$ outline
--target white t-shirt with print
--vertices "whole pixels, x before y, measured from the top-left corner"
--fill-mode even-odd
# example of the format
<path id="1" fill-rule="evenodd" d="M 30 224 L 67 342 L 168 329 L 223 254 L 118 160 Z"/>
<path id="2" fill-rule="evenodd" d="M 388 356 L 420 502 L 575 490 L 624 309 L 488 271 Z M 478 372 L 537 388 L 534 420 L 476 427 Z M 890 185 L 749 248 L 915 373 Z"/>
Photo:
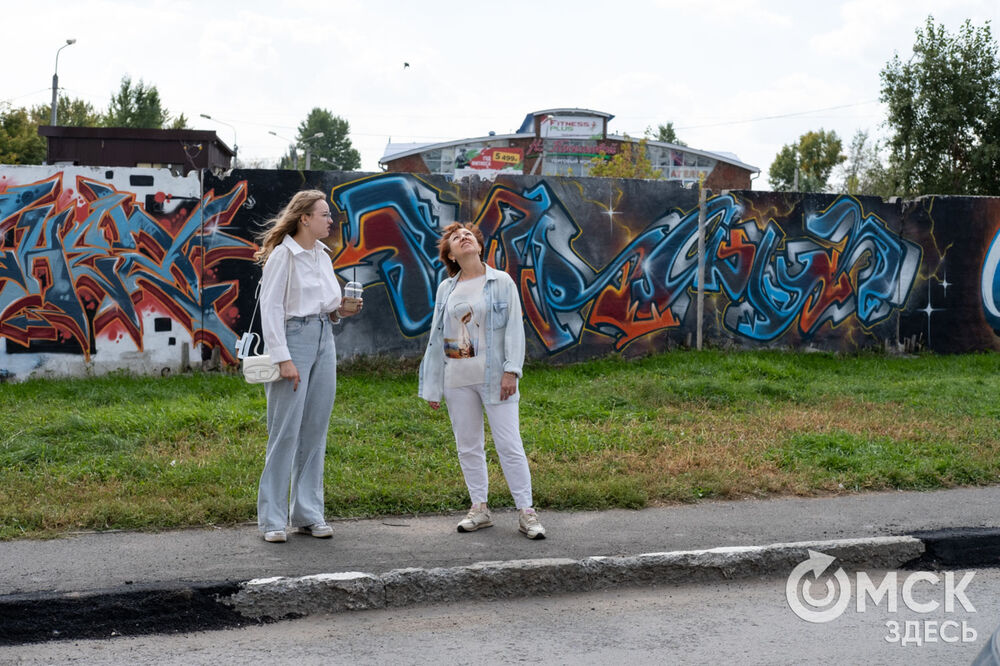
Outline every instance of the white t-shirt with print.
<path id="1" fill-rule="evenodd" d="M 485 339 L 486 314 L 484 294 L 485 276 L 467 280 L 459 281 L 452 292 L 446 304 L 443 337 L 445 359 L 445 386 L 451 388 L 485 383 Z"/>

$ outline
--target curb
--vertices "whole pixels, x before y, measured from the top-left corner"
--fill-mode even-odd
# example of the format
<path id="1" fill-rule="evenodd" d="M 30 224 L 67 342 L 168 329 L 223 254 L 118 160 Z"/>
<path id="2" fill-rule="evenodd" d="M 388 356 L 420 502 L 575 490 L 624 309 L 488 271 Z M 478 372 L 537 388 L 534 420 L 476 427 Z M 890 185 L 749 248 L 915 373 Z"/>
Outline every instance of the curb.
<path id="1" fill-rule="evenodd" d="M 809 550 L 818 550 L 839 560 L 843 568 L 897 568 L 920 558 L 926 551 L 921 539 L 904 536 L 719 548 L 695 551 L 680 551 L 612 557 L 591 557 L 580 560 L 557 558 L 486 562 L 460 567 L 423 569 L 411 568 L 393 570 L 380 575 L 357 572 L 252 580 L 240 585 L 240 591 L 222 602 L 244 617 L 262 620 L 276 620 L 320 613 L 391 608 L 474 599 L 492 599 L 591 591 L 618 587 L 718 581 L 783 573 L 809 558 Z"/>
<path id="2" fill-rule="evenodd" d="M 898 536 L 652 553 L 629 556 L 598 556 L 581 559 L 556 558 L 485 562 L 460 567 L 396 569 L 382 574 L 347 572 L 229 582 L 131 586 L 83 593 L 10 595 L 0 597 L 0 645 L 59 640 L 231 628 L 313 614 L 390 608 L 473 599 L 497 599 L 591 591 L 620 587 L 706 582 L 783 575 L 810 556 L 809 550 L 817 550 L 836 558 L 845 569 L 893 569 L 924 562 L 929 549 L 918 536 Z M 958 533 L 949 535 L 926 535 L 931 544 L 955 544 L 977 534 Z M 986 539 L 1000 554 L 1000 529 Z M 931 558 L 940 565 L 943 561 L 938 553 Z"/>

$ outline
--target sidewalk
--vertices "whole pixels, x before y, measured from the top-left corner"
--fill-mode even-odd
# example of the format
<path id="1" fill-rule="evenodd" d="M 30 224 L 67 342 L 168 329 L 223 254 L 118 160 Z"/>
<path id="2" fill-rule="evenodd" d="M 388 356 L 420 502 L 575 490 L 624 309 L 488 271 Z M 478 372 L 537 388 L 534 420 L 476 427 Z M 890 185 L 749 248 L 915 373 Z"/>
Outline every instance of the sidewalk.
<path id="1" fill-rule="evenodd" d="M 628 557 L 643 554 L 730 548 L 726 562 L 714 560 L 709 564 L 723 576 L 787 574 L 787 560 L 805 552 L 804 546 L 779 558 L 763 558 L 752 546 L 857 539 L 877 555 L 898 541 L 876 539 L 934 530 L 962 530 L 972 539 L 977 529 L 1000 543 L 1000 486 L 939 491 L 874 493 L 833 497 L 706 502 L 633 511 L 566 512 L 540 511 L 549 538 L 530 542 L 519 533 L 514 511 L 494 511 L 494 527 L 470 534 L 456 533 L 455 526 L 462 515 L 404 517 L 335 521 L 332 540 L 292 534 L 284 545 L 264 543 L 254 525 L 147 533 L 85 533 L 47 541 L 0 542 L 0 642 L 17 642 L 29 622 L 53 627 L 51 631 L 38 629 L 30 640 L 42 640 L 42 633 L 62 637 L 103 634 L 100 618 L 113 617 L 108 608 L 142 608 L 149 625 L 135 632 L 157 630 L 152 604 L 201 597 L 207 604 L 247 590 L 246 581 L 356 572 L 368 575 L 315 578 L 297 593 L 289 580 L 267 581 L 281 600 L 273 613 L 257 598 L 250 613 L 240 609 L 219 621 L 230 626 L 253 617 L 275 617 L 313 610 L 286 603 L 290 594 L 317 595 L 317 584 L 357 588 L 359 579 L 384 589 L 385 581 L 410 568 L 432 573 L 419 581 L 418 600 L 443 600 L 431 587 L 449 588 L 456 575 L 464 580 L 485 570 L 472 564 L 493 561 L 490 577 L 502 569 L 504 578 L 525 559 L 530 570 L 554 573 L 543 586 L 547 593 L 580 589 L 599 558 L 615 558 L 615 580 L 623 581 L 622 568 L 648 567 L 651 561 Z M 213 625 L 211 608 L 205 608 L 167 628 L 207 628 Z M 872 566 L 896 566 L 923 552 L 923 544 L 897 551 L 898 561 L 873 559 Z M 961 557 L 966 541 L 952 539 L 948 546 Z M 671 572 L 695 566 L 672 557 Z M 979 538 L 987 561 L 993 562 L 994 551 Z M 493 586 L 482 594 L 509 595 Z M 566 566 L 590 563 L 571 572 Z"/>

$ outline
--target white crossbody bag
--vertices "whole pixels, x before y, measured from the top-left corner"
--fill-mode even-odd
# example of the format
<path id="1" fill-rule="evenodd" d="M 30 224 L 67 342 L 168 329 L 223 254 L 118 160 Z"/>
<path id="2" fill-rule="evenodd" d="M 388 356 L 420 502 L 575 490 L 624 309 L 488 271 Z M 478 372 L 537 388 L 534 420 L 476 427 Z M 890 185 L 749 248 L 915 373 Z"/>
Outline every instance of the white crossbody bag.
<path id="1" fill-rule="evenodd" d="M 273 382 L 280 379 L 280 370 L 278 364 L 272 362 L 270 355 L 260 353 L 261 336 L 252 331 L 255 318 L 260 306 L 259 296 L 261 286 L 259 281 L 255 293 L 256 303 L 248 330 L 241 337 L 236 343 L 237 356 L 242 362 L 242 372 L 246 381 L 252 384 Z M 288 290 L 292 266 L 290 262 L 286 281 L 285 302 L 287 303 Z"/>

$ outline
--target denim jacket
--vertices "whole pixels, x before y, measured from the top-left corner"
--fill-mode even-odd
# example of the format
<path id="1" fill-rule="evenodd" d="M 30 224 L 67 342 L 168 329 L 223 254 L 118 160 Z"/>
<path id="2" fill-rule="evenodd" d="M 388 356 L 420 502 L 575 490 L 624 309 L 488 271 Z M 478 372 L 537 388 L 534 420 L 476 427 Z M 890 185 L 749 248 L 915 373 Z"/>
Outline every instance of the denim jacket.
<path id="1" fill-rule="evenodd" d="M 513 279 L 506 273 L 486 265 L 484 296 L 486 315 L 485 345 L 488 351 L 485 360 L 485 383 L 488 387 L 488 397 L 484 404 L 500 404 L 501 379 L 504 372 L 511 372 L 521 378 L 525 352 L 525 338 L 521 304 Z M 442 280 L 437 290 L 434 311 L 427 348 L 420 366 L 418 395 L 427 401 L 440 402 L 443 393 L 445 358 L 443 340 L 443 332 L 446 304 L 458 281 L 458 275 Z M 518 401 L 520 396 L 519 390 L 507 401 Z"/>

